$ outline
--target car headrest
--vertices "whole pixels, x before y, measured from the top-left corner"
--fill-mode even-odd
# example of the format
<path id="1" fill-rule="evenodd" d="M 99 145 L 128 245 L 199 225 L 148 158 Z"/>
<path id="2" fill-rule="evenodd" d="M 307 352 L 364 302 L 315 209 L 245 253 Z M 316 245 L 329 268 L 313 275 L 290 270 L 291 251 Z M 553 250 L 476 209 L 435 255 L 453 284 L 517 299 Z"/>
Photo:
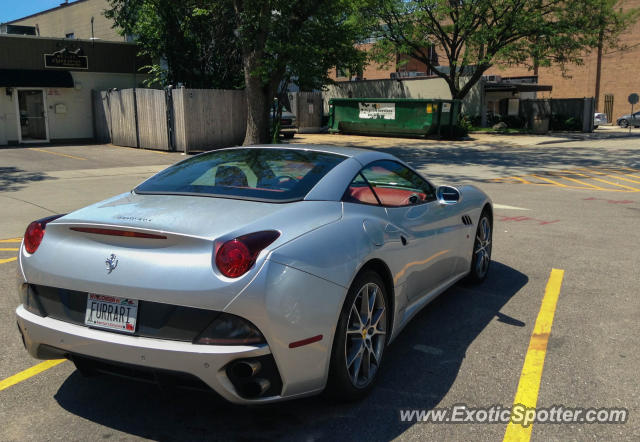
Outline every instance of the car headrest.
<path id="1" fill-rule="evenodd" d="M 242 169 L 237 166 L 219 166 L 216 171 L 215 178 L 215 186 L 223 186 L 244 187 L 248 187 L 248 181 L 246 176 Z"/>

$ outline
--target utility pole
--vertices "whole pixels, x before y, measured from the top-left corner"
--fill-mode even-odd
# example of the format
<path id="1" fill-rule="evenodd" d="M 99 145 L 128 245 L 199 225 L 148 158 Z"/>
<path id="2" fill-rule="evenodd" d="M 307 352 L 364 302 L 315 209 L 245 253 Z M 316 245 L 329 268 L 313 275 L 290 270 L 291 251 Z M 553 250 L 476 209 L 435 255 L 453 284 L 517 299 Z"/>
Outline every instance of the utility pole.
<path id="1" fill-rule="evenodd" d="M 597 58 L 596 77 L 595 92 L 595 107 L 596 111 L 600 111 L 599 104 L 600 90 L 601 80 L 602 60 L 603 46 L 604 30 L 601 26 L 599 33 L 598 39 Z"/>
<path id="2" fill-rule="evenodd" d="M 605 26 L 604 9 L 605 4 L 605 0 L 601 0 L 600 5 L 600 9 L 598 22 L 599 26 L 598 38 L 597 57 L 596 75 L 595 94 L 595 110 L 600 112 L 599 102 L 601 83 L 602 57 Z"/>

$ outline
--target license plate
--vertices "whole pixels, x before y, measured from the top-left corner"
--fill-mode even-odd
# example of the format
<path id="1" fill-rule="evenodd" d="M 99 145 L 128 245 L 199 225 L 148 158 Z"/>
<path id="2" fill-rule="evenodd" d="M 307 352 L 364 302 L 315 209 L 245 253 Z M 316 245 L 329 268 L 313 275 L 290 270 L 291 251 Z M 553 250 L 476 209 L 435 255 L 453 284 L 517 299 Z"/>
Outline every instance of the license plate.
<path id="1" fill-rule="evenodd" d="M 130 333 L 134 333 L 136 329 L 136 324 L 138 301 L 131 299 L 89 293 L 87 299 L 87 305 L 85 319 L 85 325 Z"/>

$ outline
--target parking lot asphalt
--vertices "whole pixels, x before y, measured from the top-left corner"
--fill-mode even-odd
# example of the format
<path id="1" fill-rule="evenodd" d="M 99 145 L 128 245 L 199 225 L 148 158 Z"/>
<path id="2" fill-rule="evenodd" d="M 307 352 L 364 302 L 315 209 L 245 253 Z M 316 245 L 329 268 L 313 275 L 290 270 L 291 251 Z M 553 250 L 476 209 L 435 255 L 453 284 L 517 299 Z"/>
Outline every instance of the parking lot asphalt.
<path id="1" fill-rule="evenodd" d="M 486 138 L 455 142 L 332 135 L 296 135 L 294 143 L 349 145 L 385 150 L 405 160 L 437 184 L 471 182 L 486 191 L 496 204 L 493 261 L 488 279 L 481 286 L 455 285 L 422 311 L 388 349 L 378 383 L 371 395 L 359 403 L 335 404 L 321 397 L 259 407 L 239 407 L 203 393 L 162 391 L 154 386 L 105 377 L 83 378 L 68 361 L 43 369 L 40 373 L 13 377 L 38 364 L 25 353 L 15 326 L 15 257 L 24 228 L 31 220 L 53 213 L 65 212 L 127 190 L 151 174 L 185 156 L 100 145 L 0 149 L 0 315 L 0 341 L 4 350 L 0 355 L 0 440 L 103 439 L 132 440 L 361 440 L 503 440 L 507 426 L 502 423 L 429 423 L 401 422 L 401 409 L 429 409 L 465 404 L 469 407 L 512 406 L 516 397 L 532 396 L 522 382 L 532 355 L 543 355 L 540 384 L 534 398 L 538 407 L 620 407 L 629 410 L 626 424 L 533 424 L 530 440 L 638 440 L 640 436 L 640 390 L 637 386 L 640 287 L 640 139 L 582 140 L 540 145 Z M 546 310 L 552 269 L 564 271 L 551 315 Z M 539 333 L 545 319 L 550 331 Z"/>

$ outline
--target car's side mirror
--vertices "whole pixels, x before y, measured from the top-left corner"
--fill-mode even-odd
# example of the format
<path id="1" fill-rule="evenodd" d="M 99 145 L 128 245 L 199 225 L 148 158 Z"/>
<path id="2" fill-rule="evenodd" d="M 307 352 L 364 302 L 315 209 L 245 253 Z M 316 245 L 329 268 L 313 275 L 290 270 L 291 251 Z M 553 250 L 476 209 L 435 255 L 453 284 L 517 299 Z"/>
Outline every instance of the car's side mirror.
<path id="1" fill-rule="evenodd" d="M 458 203 L 460 200 L 460 194 L 459 190 L 454 187 L 448 186 L 439 186 L 436 191 L 436 197 L 439 203 L 443 205 L 450 205 Z"/>

